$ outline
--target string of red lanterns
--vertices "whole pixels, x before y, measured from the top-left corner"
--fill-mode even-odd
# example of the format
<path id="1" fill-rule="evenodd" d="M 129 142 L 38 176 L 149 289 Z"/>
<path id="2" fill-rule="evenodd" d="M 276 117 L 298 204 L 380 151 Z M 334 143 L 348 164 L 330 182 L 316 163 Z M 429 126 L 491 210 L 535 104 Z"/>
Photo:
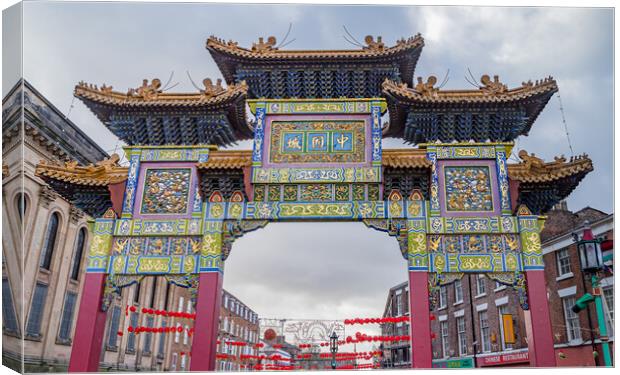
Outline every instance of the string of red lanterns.
<path id="1" fill-rule="evenodd" d="M 197 314 L 193 313 L 189 313 L 180 311 L 173 311 L 161 310 L 149 308 L 142 307 L 140 312 L 147 315 L 152 315 L 168 317 L 172 317 L 188 319 L 195 320 Z M 136 306 L 126 306 L 126 317 L 128 314 L 128 312 L 137 312 L 138 310 Z"/>
<path id="2" fill-rule="evenodd" d="M 344 322 L 345 325 L 366 324 L 379 324 L 392 323 L 407 322 L 411 319 L 407 316 L 402 316 L 400 317 L 395 317 L 373 318 L 363 318 L 345 319 Z"/>

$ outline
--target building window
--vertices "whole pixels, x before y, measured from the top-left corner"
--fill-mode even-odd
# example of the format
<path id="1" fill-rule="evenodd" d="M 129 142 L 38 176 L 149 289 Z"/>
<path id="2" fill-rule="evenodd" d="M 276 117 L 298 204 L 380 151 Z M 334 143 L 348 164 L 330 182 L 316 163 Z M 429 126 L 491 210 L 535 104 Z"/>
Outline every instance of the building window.
<path id="1" fill-rule="evenodd" d="M 185 370 L 186 364 L 186 356 L 185 354 L 181 354 L 180 358 L 180 368 L 181 370 Z"/>
<path id="2" fill-rule="evenodd" d="M 87 232 L 85 228 L 81 228 L 78 235 L 74 256 L 71 272 L 71 279 L 78 281 L 79 275 L 80 267 L 84 250 L 85 241 Z"/>
<path id="3" fill-rule="evenodd" d="M 462 303 L 463 301 L 463 293 L 462 284 L 461 280 L 456 280 L 454 283 L 455 300 L 455 304 Z"/>
<path id="4" fill-rule="evenodd" d="M 179 343 L 180 336 L 180 332 L 179 332 L 178 328 L 182 326 L 181 325 L 180 323 L 177 323 L 177 330 L 175 330 L 175 336 L 174 341 L 175 343 Z"/>
<path id="5" fill-rule="evenodd" d="M 186 324 L 184 327 L 184 334 L 183 343 L 184 345 L 188 345 L 189 341 L 189 328 Z"/>
<path id="6" fill-rule="evenodd" d="M 24 218 L 27 211 L 28 205 L 28 200 L 27 196 L 22 193 L 18 193 L 16 197 L 16 202 L 18 214 L 20 222 L 20 224 L 24 222 L 23 218 Z"/>
<path id="7" fill-rule="evenodd" d="M 481 274 L 476 277 L 476 283 L 477 295 L 484 295 L 486 292 L 486 285 L 485 276 Z"/>
<path id="8" fill-rule="evenodd" d="M 445 308 L 447 305 L 447 288 L 445 285 L 441 285 L 443 286 L 440 286 L 439 297 L 439 308 Z"/>
<path id="9" fill-rule="evenodd" d="M 159 278 L 155 277 L 151 285 L 151 292 L 149 304 L 149 307 L 155 307 L 154 304 L 156 296 L 157 289 L 157 283 L 158 279 Z"/>
<path id="10" fill-rule="evenodd" d="M 135 283 L 134 292 L 134 302 L 135 304 L 139 304 L 140 294 L 141 288 L 141 284 L 139 281 L 136 285 Z"/>
<path id="11" fill-rule="evenodd" d="M 158 348 L 158 356 L 159 358 L 163 358 L 164 357 L 165 343 L 166 339 L 166 335 L 160 334 L 162 335 L 157 335 L 161 337 L 160 338 Z M 162 320 L 161 325 L 164 329 L 166 328 L 167 324 L 166 320 Z"/>
<path id="12" fill-rule="evenodd" d="M 183 311 L 184 303 L 184 298 L 182 295 L 180 298 L 179 296 L 177 311 L 181 312 Z"/>
<path id="13" fill-rule="evenodd" d="M 457 317 L 456 321 L 457 325 L 458 344 L 459 350 L 459 355 L 462 356 L 467 354 L 467 345 L 466 332 L 465 319 L 462 315 L 461 317 Z"/>
<path id="14" fill-rule="evenodd" d="M 489 323 L 488 318 L 487 311 L 480 311 L 479 314 L 480 331 L 481 335 L 482 348 L 482 352 L 491 352 L 491 339 Z"/>
<path id="15" fill-rule="evenodd" d="M 580 328 L 579 316 L 573 312 L 571 308 L 575 303 L 575 297 L 573 296 L 562 298 L 563 306 L 564 310 L 565 322 L 569 342 L 574 342 L 582 340 Z"/>
<path id="16" fill-rule="evenodd" d="M 47 294 L 48 286 L 44 284 L 37 283 L 35 287 L 34 295 L 32 301 L 30 312 L 26 328 L 26 335 L 33 337 L 40 337 L 41 320 L 42 320 Z"/>
<path id="17" fill-rule="evenodd" d="M 513 349 L 512 344 L 510 344 L 506 343 L 506 339 L 504 330 L 503 315 L 509 315 L 507 305 L 503 305 L 498 307 L 498 311 L 499 321 L 501 344 L 502 350 L 509 350 Z"/>
<path id="18" fill-rule="evenodd" d="M 54 213 L 50 218 L 47 230 L 43 248 L 40 257 L 40 267 L 49 270 L 51 266 L 52 258 L 54 249 L 56 242 L 57 235 L 59 224 L 59 218 L 60 218 L 58 213 Z"/>
<path id="19" fill-rule="evenodd" d="M 19 329 L 12 296 L 12 291 L 9 282 L 7 278 L 3 278 L 2 283 L 2 301 L 3 323 L 3 328 L 6 332 L 10 332 L 14 334 L 19 334 Z"/>
<path id="20" fill-rule="evenodd" d="M 605 300 L 606 308 L 606 312 L 607 332 L 609 336 L 613 336 L 614 318 L 614 292 L 613 285 L 603 287 L 603 295 Z"/>
<path id="21" fill-rule="evenodd" d="M 395 311 L 396 316 L 401 316 L 402 314 L 402 296 L 401 294 L 397 294 L 395 297 L 396 310 Z"/>
<path id="22" fill-rule="evenodd" d="M 112 312 L 109 325 L 107 345 L 107 350 L 115 350 L 117 347 L 117 340 L 120 321 L 121 310 L 119 306 L 113 306 Z"/>
<path id="23" fill-rule="evenodd" d="M 440 322 L 441 343 L 442 347 L 443 357 L 446 358 L 449 356 L 449 340 L 448 335 L 449 337 L 448 328 L 448 323 L 449 322 L 445 321 Z"/>
<path id="24" fill-rule="evenodd" d="M 145 335 L 144 343 L 143 348 L 143 352 L 146 354 L 150 354 L 151 352 L 152 338 L 152 333 L 148 332 Z M 146 318 L 146 326 L 150 328 L 154 327 L 154 317 L 150 316 L 149 316 L 147 317 Z"/>
<path id="25" fill-rule="evenodd" d="M 135 345 L 136 337 L 135 332 L 130 332 L 128 337 L 127 344 L 126 352 L 129 353 L 134 353 L 135 351 Z M 137 312 L 133 312 L 130 316 L 130 325 L 135 328 L 138 324 L 138 319 L 139 317 Z"/>
<path id="26" fill-rule="evenodd" d="M 506 285 L 503 284 L 497 281 L 495 283 L 495 289 L 493 290 L 497 291 L 502 290 L 506 288 Z"/>
<path id="27" fill-rule="evenodd" d="M 65 298 L 59 333 L 59 337 L 60 341 L 65 342 L 70 342 L 70 334 L 72 325 L 72 321 L 77 298 L 77 294 L 72 292 L 68 292 Z"/>
<path id="28" fill-rule="evenodd" d="M 171 362 L 171 366 L 170 370 L 173 371 L 175 371 L 177 367 L 177 359 L 178 355 L 177 353 L 173 353 L 172 355 Z"/>
<path id="29" fill-rule="evenodd" d="M 557 264 L 558 276 L 565 275 L 571 273 L 570 255 L 568 249 L 569 248 L 564 248 L 556 252 L 556 260 Z"/>

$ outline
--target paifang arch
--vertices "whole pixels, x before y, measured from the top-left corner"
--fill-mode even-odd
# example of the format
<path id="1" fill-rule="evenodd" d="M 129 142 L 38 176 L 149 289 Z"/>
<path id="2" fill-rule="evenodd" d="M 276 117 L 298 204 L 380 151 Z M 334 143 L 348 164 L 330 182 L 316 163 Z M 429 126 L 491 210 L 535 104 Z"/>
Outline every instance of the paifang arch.
<path id="1" fill-rule="evenodd" d="M 197 314 L 190 369 L 196 371 L 214 370 L 217 332 L 224 264 L 235 239 L 272 221 L 363 221 L 368 227 L 386 232 L 398 241 L 409 275 L 413 367 L 430 369 L 432 357 L 429 306 L 434 301 L 438 286 L 470 272 L 481 273 L 519 289 L 523 308 L 528 309 L 533 331 L 528 332 L 532 366 L 555 366 L 539 233 L 544 223 L 543 213 L 569 194 L 593 167 L 586 155 L 547 163 L 521 149 L 521 163 L 507 164 L 516 137 L 527 133 L 552 95 L 559 89 L 551 77 L 510 89 L 495 77 L 483 76 L 477 90 L 440 90 L 434 77 L 413 84 L 413 72 L 424 43 L 419 35 L 389 46 L 368 36 L 364 49 L 351 51 L 280 51 L 271 37 L 246 48 L 211 37 L 206 44 L 229 87 L 205 79 L 204 89 L 194 93 L 166 93 L 157 79 L 124 93 L 83 83 L 76 85 L 75 93 L 113 133 L 125 141 L 129 167 L 120 166 L 116 155 L 91 166 L 39 164 L 36 173 L 67 199 L 95 218 L 69 371 L 97 371 L 105 323 L 105 310 L 112 294 L 147 275 L 163 275 L 173 283 L 192 289 Z M 382 137 L 398 137 L 418 146 L 404 149 L 382 149 Z M 252 151 L 230 151 L 217 148 L 246 138 L 255 141 Z M 246 120 L 246 103 L 255 120 Z M 381 121 L 389 109 L 389 122 Z"/>

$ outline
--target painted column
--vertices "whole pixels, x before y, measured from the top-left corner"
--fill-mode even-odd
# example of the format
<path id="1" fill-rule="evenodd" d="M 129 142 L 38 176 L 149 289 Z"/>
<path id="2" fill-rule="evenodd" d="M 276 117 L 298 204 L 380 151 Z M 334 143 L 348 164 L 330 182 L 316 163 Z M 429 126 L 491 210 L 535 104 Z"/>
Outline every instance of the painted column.
<path id="1" fill-rule="evenodd" d="M 223 265 L 221 256 L 223 223 L 220 219 L 224 217 L 225 204 L 221 200 L 221 196 L 216 195 L 215 200 L 205 205 L 205 219 L 203 223 L 203 239 L 200 257 L 199 282 L 195 306 L 196 310 L 190 367 L 190 371 L 215 371 L 217 340 L 222 293 L 223 275 Z"/>
<path id="2" fill-rule="evenodd" d="M 409 298 L 411 322 L 410 327 L 412 357 L 412 368 L 432 368 L 432 347 L 431 334 L 428 280 L 428 272 L 423 272 L 409 271 L 409 282 L 410 298 Z"/>
<path id="3" fill-rule="evenodd" d="M 222 294 L 223 274 L 219 272 L 206 272 L 200 274 L 197 298 L 196 303 L 196 319 L 194 325 L 194 332 L 192 344 L 192 351 L 190 367 L 190 371 L 215 371 L 217 339 L 219 324 L 219 318 Z"/>
<path id="4" fill-rule="evenodd" d="M 407 202 L 406 214 L 408 218 L 407 223 L 407 236 L 409 283 L 410 331 L 412 368 L 432 368 L 432 348 L 430 318 L 429 291 L 428 282 L 429 271 L 428 254 L 426 240 L 426 206 L 422 196 L 414 193 Z"/>
<path id="5" fill-rule="evenodd" d="M 544 271 L 534 270 L 525 272 L 527 285 L 528 302 L 530 309 L 530 315 L 532 328 L 531 335 L 528 339 L 528 343 L 530 363 L 531 367 L 555 367 L 556 363 L 553 338 L 547 295 L 547 291 Z"/>
<path id="6" fill-rule="evenodd" d="M 556 367 L 556 361 L 553 338 L 548 302 L 541 243 L 539 234 L 543 223 L 536 215 L 532 215 L 525 206 L 521 206 L 518 211 L 519 230 L 522 246 L 522 256 L 527 286 L 527 292 L 531 323 L 531 332 L 528 338 L 528 344 L 530 363 L 531 367 Z"/>
<path id="7" fill-rule="evenodd" d="M 94 235 L 90 247 L 87 262 L 87 267 L 76 325 L 68 372 L 97 372 L 99 368 L 100 357 L 106 322 L 106 312 L 103 304 L 104 290 L 107 273 L 107 264 L 111 246 L 112 236 L 115 220 L 115 215 L 113 209 L 108 209 L 103 218 L 95 220 L 93 231 Z"/>
<path id="8" fill-rule="evenodd" d="M 106 321 L 106 313 L 102 308 L 103 290 L 107 274 L 103 273 L 86 273 L 84 280 L 84 289 L 81 296 L 79 314 L 77 319 L 68 372 L 98 372 Z"/>

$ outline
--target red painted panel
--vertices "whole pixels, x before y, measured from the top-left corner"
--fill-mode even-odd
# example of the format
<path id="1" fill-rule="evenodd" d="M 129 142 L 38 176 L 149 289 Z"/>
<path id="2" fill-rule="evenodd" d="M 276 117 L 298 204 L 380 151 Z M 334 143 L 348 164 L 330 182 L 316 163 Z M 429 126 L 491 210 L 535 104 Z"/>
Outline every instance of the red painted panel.
<path id="1" fill-rule="evenodd" d="M 126 185 L 126 181 L 122 182 L 108 185 L 108 188 L 110 192 L 110 198 L 112 202 L 112 208 L 117 215 L 117 217 L 121 217 L 124 195 Z"/>
<path id="2" fill-rule="evenodd" d="M 81 298 L 79 312 L 76 325 L 68 372 L 97 372 L 99 369 L 99 365 L 106 320 L 106 313 L 101 310 L 101 306 L 103 294 L 103 290 L 106 274 L 102 273 L 86 273 L 84 280 L 84 289 Z"/>
<path id="3" fill-rule="evenodd" d="M 539 270 L 525 272 L 527 284 L 528 303 L 529 303 L 532 328 L 528 342 L 530 362 L 532 367 L 555 367 L 556 363 L 554 345 L 548 304 L 546 283 L 545 278 L 544 271 Z"/>
<path id="4" fill-rule="evenodd" d="M 190 367 L 190 371 L 215 371 L 217 340 L 222 293 L 223 275 L 218 272 L 200 273 L 198 292 L 196 304 L 196 318 L 194 326 L 194 332 L 192 344 L 192 351 Z"/>
<path id="5" fill-rule="evenodd" d="M 410 326 L 411 331 L 412 365 L 413 368 L 432 368 L 432 347 L 431 336 L 430 313 L 428 283 L 428 272 L 417 272 L 409 271 L 409 298 L 411 322 Z"/>

